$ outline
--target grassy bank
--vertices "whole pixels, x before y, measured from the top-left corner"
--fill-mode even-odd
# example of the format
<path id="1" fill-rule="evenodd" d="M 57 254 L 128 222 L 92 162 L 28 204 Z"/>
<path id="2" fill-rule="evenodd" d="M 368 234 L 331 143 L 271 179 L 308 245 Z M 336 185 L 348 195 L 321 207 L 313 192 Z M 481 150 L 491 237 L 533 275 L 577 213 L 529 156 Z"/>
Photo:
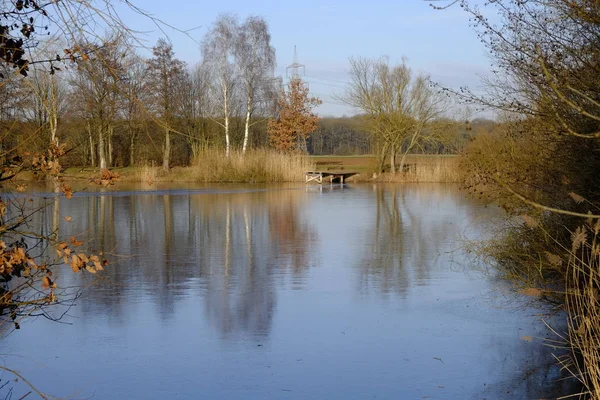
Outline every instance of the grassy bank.
<path id="1" fill-rule="evenodd" d="M 197 157 L 191 166 L 183 167 L 173 167 L 167 171 L 159 167 L 150 165 L 131 167 L 115 167 L 110 170 L 119 173 L 121 181 L 150 183 L 159 182 L 176 182 L 217 183 L 222 182 L 243 183 L 294 182 L 305 182 L 304 173 L 309 170 L 347 172 L 356 172 L 349 182 L 460 182 L 462 177 L 460 171 L 460 156 L 442 155 L 409 155 L 403 172 L 391 173 L 376 173 L 377 161 L 376 156 L 306 156 L 283 154 L 268 150 L 261 149 L 249 151 L 246 155 L 234 151 L 229 158 L 225 157 L 223 150 L 207 150 Z M 70 167 L 65 170 L 64 176 L 66 180 L 88 180 L 99 173 L 98 167 Z M 40 179 L 29 172 L 23 172 L 18 175 L 17 180 L 29 181 Z"/>
<path id="2" fill-rule="evenodd" d="M 263 149 L 249 151 L 245 154 L 233 151 L 230 157 L 226 157 L 223 150 L 208 150 L 203 152 L 196 158 L 191 166 L 183 167 L 173 167 L 167 171 L 159 167 L 149 165 L 136 167 L 111 168 L 111 171 L 118 173 L 121 181 L 153 183 L 158 182 L 195 182 L 200 183 L 207 182 L 257 183 L 280 182 L 297 182 L 304 181 L 304 172 L 315 168 L 314 164 L 308 156 L 285 154 Z M 87 180 L 92 176 L 98 174 L 99 169 L 91 167 L 82 168 L 72 167 L 65 170 L 65 180 Z M 24 180 L 34 179 L 30 174 L 24 174 L 18 177 Z"/>

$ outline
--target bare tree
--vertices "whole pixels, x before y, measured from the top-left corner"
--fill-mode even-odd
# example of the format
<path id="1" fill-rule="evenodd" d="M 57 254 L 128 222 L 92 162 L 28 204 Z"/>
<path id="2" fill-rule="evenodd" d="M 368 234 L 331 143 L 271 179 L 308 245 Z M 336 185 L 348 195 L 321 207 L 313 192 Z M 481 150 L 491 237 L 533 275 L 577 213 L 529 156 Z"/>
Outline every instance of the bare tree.
<path id="1" fill-rule="evenodd" d="M 262 17 L 249 17 L 239 28 L 234 49 L 234 56 L 241 80 L 242 87 L 245 95 L 245 115 L 244 136 L 242 148 L 242 152 L 245 153 L 248 145 L 249 133 L 249 128 L 264 119 L 251 120 L 256 111 L 262 111 L 265 115 L 268 108 L 268 103 L 275 100 L 273 88 L 274 82 L 274 71 L 276 64 L 275 50 L 270 43 L 270 36 L 267 23 Z"/>
<path id="2" fill-rule="evenodd" d="M 383 58 L 376 60 L 361 58 L 350 58 L 350 76 L 351 82 L 341 100 L 363 113 L 367 127 L 380 147 L 380 168 L 389 150 L 391 171 L 395 173 L 396 161 L 396 156 L 399 151 L 403 150 L 400 166 L 401 172 L 407 153 L 433 137 L 424 133 L 434 131 L 425 129 L 429 123 L 441 114 L 444 104 L 444 98 L 430 87 L 428 78 L 423 75 L 414 76 L 404 59 L 400 65 L 390 66 L 387 60 Z"/>
<path id="3" fill-rule="evenodd" d="M 182 127 L 191 150 L 192 158 L 196 159 L 199 155 L 201 148 L 206 142 L 210 127 L 208 119 L 210 108 L 210 102 L 209 95 L 210 83 L 207 71 L 204 64 L 200 64 L 191 70 L 186 71 L 185 76 L 181 81 L 181 87 L 180 91 L 182 103 L 181 106 L 181 115 Z"/>
<path id="4" fill-rule="evenodd" d="M 122 111 L 129 144 L 129 166 L 135 165 L 137 142 L 146 125 L 144 118 L 145 113 L 144 104 L 147 104 L 147 89 L 149 85 L 147 77 L 147 67 L 144 60 L 140 56 L 133 54 L 125 60 L 127 75 L 123 90 L 124 94 Z"/>
<path id="5" fill-rule="evenodd" d="M 178 95 L 176 88 L 183 75 L 185 68 L 185 63 L 175 58 L 172 45 L 160 38 L 153 50 L 153 58 L 148 61 L 148 71 L 154 97 L 154 106 L 158 114 L 160 123 L 165 131 L 165 141 L 163 149 L 163 169 L 169 169 L 171 146 L 170 133 L 173 128 L 175 113 L 177 107 Z"/>
<path id="6" fill-rule="evenodd" d="M 68 88 L 64 74 L 62 75 L 58 74 L 46 64 L 43 63 L 33 64 L 30 70 L 30 79 L 24 80 L 25 85 L 29 93 L 28 100 L 23 109 L 24 114 L 27 119 L 34 122 L 41 132 L 48 135 L 48 141 L 43 145 L 47 146 L 50 143 L 57 146 L 59 142 L 57 134 L 59 119 L 65 115 L 68 107 Z M 63 43 L 55 38 L 50 39 L 42 42 L 36 50 L 36 58 L 43 59 L 48 59 L 53 57 L 65 47 Z"/>
<path id="7" fill-rule="evenodd" d="M 82 44 L 81 48 L 86 48 L 91 56 L 78 60 L 78 69 L 71 83 L 74 88 L 73 104 L 88 121 L 88 129 L 92 154 L 97 150 L 99 165 L 101 169 L 107 168 L 112 160 L 112 138 L 117 118 L 117 101 L 120 95 L 120 87 L 126 79 L 126 74 L 123 63 L 124 45 L 122 36 L 116 36 L 106 40 L 100 44 Z"/>
<path id="8" fill-rule="evenodd" d="M 213 95 L 215 112 L 218 117 L 212 118 L 224 129 L 226 149 L 226 156 L 229 156 L 231 147 L 230 132 L 230 120 L 233 114 L 234 91 L 236 82 L 235 66 L 233 62 L 233 53 L 235 46 L 238 27 L 237 21 L 233 16 L 225 14 L 219 17 L 205 38 L 201 47 L 204 63 L 210 75 L 211 87 L 211 91 Z"/>
<path id="9" fill-rule="evenodd" d="M 15 132 L 15 121 L 23 117 L 22 110 L 27 108 L 31 94 L 31 91 L 22 76 L 13 73 L 11 68 L 8 64 L 0 63 L 0 75 L 6 78 L 0 78 L 0 164 L 2 165 L 15 154 L 9 154 L 11 146 L 9 141 Z M 7 176 L 12 176 L 11 172 L 5 173 L 0 169 L 0 182 Z"/>

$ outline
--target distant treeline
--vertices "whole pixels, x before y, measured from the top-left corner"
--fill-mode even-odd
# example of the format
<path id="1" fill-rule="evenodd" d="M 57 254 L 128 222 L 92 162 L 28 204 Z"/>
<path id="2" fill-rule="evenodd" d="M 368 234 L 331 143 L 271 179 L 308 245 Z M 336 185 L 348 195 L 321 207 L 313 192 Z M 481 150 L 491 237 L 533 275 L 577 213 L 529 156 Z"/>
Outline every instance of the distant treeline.
<path id="1" fill-rule="evenodd" d="M 120 167 L 161 164 L 163 155 L 164 128 L 151 119 L 124 120 L 119 119 L 112 122 L 113 126 L 110 136 L 110 150 L 107 155 L 108 166 Z M 361 127 L 361 118 L 356 117 L 327 117 L 322 119 L 317 130 L 310 135 L 307 146 L 310 155 L 361 155 L 374 153 L 372 136 Z M 171 136 L 171 165 L 189 166 L 199 150 L 210 148 L 224 148 L 223 127 L 210 118 L 178 118 L 173 121 L 172 127 L 176 133 Z M 67 153 L 62 161 L 65 166 L 98 166 L 96 135 L 90 132 L 91 126 L 87 119 L 65 118 L 59 123 L 61 142 L 68 144 Z M 40 140 L 40 127 L 35 121 L 11 120 L 0 121 L 0 129 L 4 134 L 2 144 L 3 150 L 16 149 L 19 154 L 43 152 L 49 144 L 49 140 Z M 446 141 L 435 144 L 428 144 L 414 152 L 428 154 L 456 154 L 461 152 L 474 136 L 481 134 L 492 134 L 498 123 L 485 119 L 476 119 L 467 123 L 460 123 L 458 127 Z M 265 120 L 261 120 L 251 126 L 249 132 L 249 147 L 254 148 L 268 147 L 268 140 Z M 238 145 L 243 141 L 245 120 L 241 118 L 231 118 L 230 125 L 231 142 Z M 186 134 L 193 131 L 194 135 Z"/>
<path id="2" fill-rule="evenodd" d="M 326 117 L 321 120 L 318 128 L 311 136 L 308 142 L 309 153 L 313 155 L 359 155 L 375 153 L 373 136 L 365 130 L 360 115 L 351 117 Z M 458 154 L 464 150 L 473 137 L 479 134 L 492 134 L 498 125 L 494 120 L 478 118 L 471 121 L 466 121 L 450 124 L 450 128 L 443 140 L 433 143 L 425 143 L 421 148 L 415 149 L 413 153 L 430 154 Z"/>

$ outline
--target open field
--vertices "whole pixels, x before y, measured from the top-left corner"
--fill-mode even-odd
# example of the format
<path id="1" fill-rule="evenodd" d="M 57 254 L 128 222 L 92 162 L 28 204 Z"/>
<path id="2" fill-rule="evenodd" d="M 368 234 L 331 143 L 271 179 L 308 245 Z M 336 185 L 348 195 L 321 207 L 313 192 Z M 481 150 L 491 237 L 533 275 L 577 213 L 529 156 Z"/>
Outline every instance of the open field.
<path id="1" fill-rule="evenodd" d="M 317 170 L 330 171 L 347 170 L 352 172 L 367 173 L 371 173 L 375 171 L 377 164 L 376 156 L 371 155 L 366 155 L 362 156 L 310 156 L 310 158 L 315 164 Z"/>
<path id="2" fill-rule="evenodd" d="M 376 174 L 377 164 L 377 158 L 373 155 L 366 155 L 362 156 L 310 156 L 319 171 L 341 171 L 356 172 L 360 174 L 350 179 L 356 181 L 375 181 L 398 182 L 461 182 L 460 165 L 460 157 L 455 155 L 408 155 L 405 164 L 403 173 L 398 172 L 396 175 L 390 173 Z"/>

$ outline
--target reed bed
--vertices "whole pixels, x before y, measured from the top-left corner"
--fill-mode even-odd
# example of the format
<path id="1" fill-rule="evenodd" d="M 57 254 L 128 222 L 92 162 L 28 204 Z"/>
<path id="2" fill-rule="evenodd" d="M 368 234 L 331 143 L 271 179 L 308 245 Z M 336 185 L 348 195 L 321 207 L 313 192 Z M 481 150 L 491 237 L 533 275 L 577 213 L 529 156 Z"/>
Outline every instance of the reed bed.
<path id="1" fill-rule="evenodd" d="M 258 149 L 248 151 L 244 154 L 239 151 L 232 151 L 229 157 L 225 156 L 223 150 L 217 149 L 205 149 L 193 162 L 190 171 L 194 181 L 201 182 L 227 182 L 250 183 L 285 182 L 297 182 L 304 181 L 305 172 L 315 168 L 314 164 L 306 155 L 280 153 L 269 149 Z"/>
<path id="2" fill-rule="evenodd" d="M 146 164 L 140 167 L 139 167 L 137 179 L 138 180 L 148 185 L 151 185 L 155 183 L 159 174 L 159 168 L 152 165 Z"/>
<path id="3" fill-rule="evenodd" d="M 571 350 L 571 356 L 563 364 L 581 383 L 585 390 L 581 395 L 592 399 L 600 399 L 600 235 L 600 220 L 590 221 L 585 225 L 578 228 L 572 235 L 572 248 L 567 266 L 566 285 L 566 298 L 565 307 L 568 317 L 568 333 L 567 342 Z"/>
<path id="4" fill-rule="evenodd" d="M 458 183 L 464 181 L 461 172 L 459 156 L 413 156 L 409 157 L 402 171 L 398 171 L 394 174 L 390 173 L 384 173 L 376 176 L 376 180 L 387 182 L 403 182 L 426 183 Z"/>

